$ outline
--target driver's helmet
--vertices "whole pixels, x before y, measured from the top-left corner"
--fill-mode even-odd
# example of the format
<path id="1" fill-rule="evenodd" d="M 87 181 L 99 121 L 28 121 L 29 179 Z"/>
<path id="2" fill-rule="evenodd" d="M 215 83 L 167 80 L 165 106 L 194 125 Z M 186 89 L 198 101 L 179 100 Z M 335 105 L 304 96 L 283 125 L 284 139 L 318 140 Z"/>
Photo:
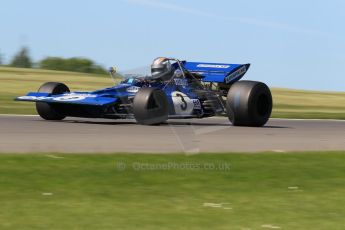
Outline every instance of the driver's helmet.
<path id="1" fill-rule="evenodd" d="M 152 78 L 156 79 L 160 79 L 164 81 L 168 80 L 173 76 L 174 72 L 174 71 L 168 58 L 160 57 L 155 59 L 154 60 L 151 66 L 151 72 Z"/>

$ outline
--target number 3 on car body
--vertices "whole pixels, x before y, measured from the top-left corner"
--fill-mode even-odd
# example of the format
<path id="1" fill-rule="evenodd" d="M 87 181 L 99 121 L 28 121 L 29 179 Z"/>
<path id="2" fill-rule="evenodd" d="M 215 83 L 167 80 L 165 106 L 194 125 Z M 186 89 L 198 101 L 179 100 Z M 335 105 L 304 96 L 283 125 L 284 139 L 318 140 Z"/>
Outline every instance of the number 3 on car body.
<path id="1" fill-rule="evenodd" d="M 186 94 L 183 93 L 178 91 L 175 91 L 171 94 L 173 102 L 176 115 L 188 115 L 192 114 L 194 106 L 193 100 L 189 98 Z"/>

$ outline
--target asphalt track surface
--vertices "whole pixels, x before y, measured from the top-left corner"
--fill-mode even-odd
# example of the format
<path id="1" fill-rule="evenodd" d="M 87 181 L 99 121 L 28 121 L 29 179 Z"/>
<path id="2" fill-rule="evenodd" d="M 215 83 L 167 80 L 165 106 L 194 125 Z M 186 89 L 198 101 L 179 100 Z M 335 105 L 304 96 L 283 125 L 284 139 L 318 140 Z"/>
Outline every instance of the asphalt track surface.
<path id="1" fill-rule="evenodd" d="M 182 152 L 187 153 L 210 152 L 253 152 L 268 151 L 283 152 L 287 151 L 334 150 L 345 150 L 345 121 L 329 120 L 303 120 L 271 119 L 266 126 L 261 128 L 241 127 L 233 127 L 227 119 L 222 117 L 202 119 L 176 120 L 170 120 L 165 124 L 158 126 L 145 126 L 136 124 L 133 120 L 116 120 L 69 118 L 63 121 L 45 121 L 37 116 L 22 116 L 0 115 L 0 153 L 22 153 L 33 152 L 56 153 L 60 152 L 73 153 L 102 153 L 125 152 L 148 153 L 173 153 Z"/>

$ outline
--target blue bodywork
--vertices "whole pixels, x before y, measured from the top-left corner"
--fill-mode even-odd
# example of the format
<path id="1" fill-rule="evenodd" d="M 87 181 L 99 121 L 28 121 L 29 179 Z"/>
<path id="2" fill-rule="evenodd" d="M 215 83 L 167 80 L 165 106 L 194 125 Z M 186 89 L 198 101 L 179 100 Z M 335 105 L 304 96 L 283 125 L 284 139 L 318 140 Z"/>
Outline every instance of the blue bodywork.
<path id="1" fill-rule="evenodd" d="M 225 110 L 221 97 L 226 95 L 227 91 L 231 84 L 241 79 L 251 65 L 247 64 L 235 64 L 213 63 L 178 61 L 171 64 L 175 72 L 172 78 L 168 81 L 153 80 L 150 76 L 144 77 L 130 77 L 121 81 L 121 83 L 115 86 L 90 92 L 75 92 L 53 95 L 47 93 L 35 92 L 31 92 L 24 96 L 15 98 L 19 101 L 44 102 L 64 107 L 67 116 L 90 117 L 117 118 L 129 118 L 133 117 L 131 105 L 136 94 L 142 87 L 151 87 L 158 88 L 164 91 L 168 99 L 169 105 L 169 117 L 174 118 L 199 117 L 212 116 L 216 114 L 223 113 Z"/>

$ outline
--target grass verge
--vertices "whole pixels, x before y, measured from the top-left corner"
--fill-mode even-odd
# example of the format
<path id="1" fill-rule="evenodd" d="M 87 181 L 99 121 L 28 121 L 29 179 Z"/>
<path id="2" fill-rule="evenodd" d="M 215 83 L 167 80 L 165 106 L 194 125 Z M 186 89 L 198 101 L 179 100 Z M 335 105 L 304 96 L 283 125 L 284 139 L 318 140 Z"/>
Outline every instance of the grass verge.
<path id="1" fill-rule="evenodd" d="M 36 114 L 33 103 L 21 102 L 16 102 L 12 100 L 18 96 L 24 95 L 28 92 L 37 90 L 44 82 L 53 81 L 64 82 L 70 87 L 72 91 L 88 91 L 111 86 L 113 83 L 110 78 L 103 75 L 97 75 L 77 73 L 29 69 L 21 69 L 4 67 L 0 67 L 0 114 Z M 274 103 L 272 117 L 289 118 L 312 118 L 345 119 L 345 93 L 308 91 L 283 89 L 272 88 L 272 92 Z"/>
<path id="2" fill-rule="evenodd" d="M 326 92 L 312 91 L 296 90 L 286 89 L 272 88 L 272 94 L 274 102 L 272 117 L 279 118 L 299 118 L 306 119 L 310 118 L 317 119 L 345 119 L 345 92 Z"/>
<path id="3" fill-rule="evenodd" d="M 0 229 L 7 229 L 192 229 L 261 229 L 270 228 L 293 229 L 343 229 L 345 210 L 345 173 L 344 166 L 345 152 L 314 153 L 310 152 L 281 154 L 272 153 L 250 154 L 205 154 L 188 156 L 182 155 L 125 155 L 118 154 L 114 155 L 34 154 L 23 155 L 1 154 L 0 181 Z"/>

